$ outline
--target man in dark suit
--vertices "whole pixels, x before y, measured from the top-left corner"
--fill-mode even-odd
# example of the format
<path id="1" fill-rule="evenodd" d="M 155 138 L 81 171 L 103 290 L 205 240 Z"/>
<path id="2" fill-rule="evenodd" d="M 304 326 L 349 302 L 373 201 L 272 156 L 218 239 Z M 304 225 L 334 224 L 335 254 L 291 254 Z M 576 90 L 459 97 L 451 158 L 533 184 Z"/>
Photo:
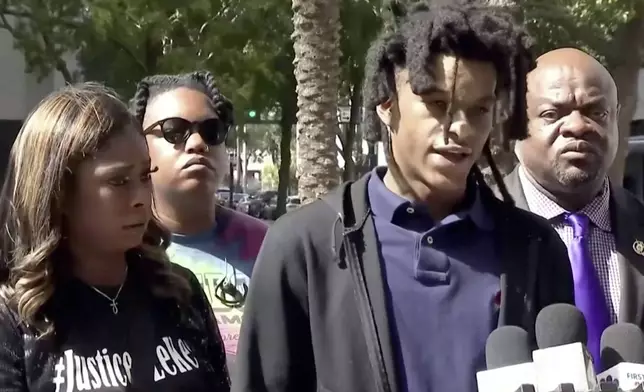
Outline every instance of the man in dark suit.
<path id="1" fill-rule="evenodd" d="M 565 48 L 546 53 L 537 60 L 537 66 L 528 76 L 527 110 L 529 125 L 529 137 L 517 143 L 515 150 L 520 163 L 504 181 L 518 206 L 548 219 L 568 247 L 575 283 L 575 294 L 577 305 L 585 315 L 589 329 L 589 348 L 596 358 L 601 333 L 606 326 L 617 321 L 644 325 L 644 206 L 617 183 L 609 181 L 607 173 L 615 158 L 619 139 L 617 122 L 619 110 L 616 85 L 608 71 L 591 56 L 577 49 Z"/>

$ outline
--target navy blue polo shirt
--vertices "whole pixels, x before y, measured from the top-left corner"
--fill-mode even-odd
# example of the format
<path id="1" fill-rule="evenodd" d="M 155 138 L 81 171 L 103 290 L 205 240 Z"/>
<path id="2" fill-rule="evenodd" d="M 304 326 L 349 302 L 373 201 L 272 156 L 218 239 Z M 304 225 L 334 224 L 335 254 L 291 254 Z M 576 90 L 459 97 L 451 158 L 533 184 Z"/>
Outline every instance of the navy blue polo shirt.
<path id="1" fill-rule="evenodd" d="M 398 358 L 401 392 L 442 392 L 446 390 L 465 392 L 477 392 L 475 372 L 485 369 L 485 341 L 498 322 L 498 305 L 495 300 L 500 288 L 500 262 L 493 244 L 494 221 L 483 204 L 475 180 L 469 181 L 466 199 L 460 209 L 439 222 L 433 221 L 426 207 L 415 204 L 391 192 L 382 181 L 387 168 L 376 168 L 368 183 L 368 195 L 374 218 L 384 276 L 388 293 L 389 316 L 393 342 Z"/>

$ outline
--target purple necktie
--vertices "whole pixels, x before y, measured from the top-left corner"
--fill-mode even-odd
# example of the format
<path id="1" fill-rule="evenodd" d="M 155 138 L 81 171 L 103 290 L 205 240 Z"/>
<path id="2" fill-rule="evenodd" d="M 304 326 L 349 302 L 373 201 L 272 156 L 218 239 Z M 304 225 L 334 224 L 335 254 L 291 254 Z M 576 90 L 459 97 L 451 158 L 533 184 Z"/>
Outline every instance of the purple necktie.
<path id="1" fill-rule="evenodd" d="M 594 267 L 589 248 L 589 218 L 582 214 L 566 214 L 565 218 L 573 227 L 574 238 L 568 250 L 572 268 L 576 305 L 585 316 L 588 332 L 588 339 L 587 348 L 592 356 L 596 372 L 601 371 L 600 356 L 600 343 L 601 335 L 611 322 L 609 311 L 599 279 Z"/>

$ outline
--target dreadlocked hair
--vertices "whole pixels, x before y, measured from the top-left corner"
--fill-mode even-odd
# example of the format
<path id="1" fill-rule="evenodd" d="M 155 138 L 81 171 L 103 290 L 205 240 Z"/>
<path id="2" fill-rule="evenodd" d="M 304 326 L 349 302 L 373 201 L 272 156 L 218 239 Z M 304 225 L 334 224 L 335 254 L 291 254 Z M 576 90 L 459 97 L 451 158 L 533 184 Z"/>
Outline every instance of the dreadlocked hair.
<path id="1" fill-rule="evenodd" d="M 155 75 L 146 77 L 138 83 L 136 91 L 133 97 L 130 101 L 130 109 L 140 123 L 142 124 L 145 116 L 146 110 L 150 102 L 157 96 L 163 93 L 180 88 L 186 88 L 201 92 L 210 98 L 213 108 L 219 119 L 230 128 L 234 125 L 234 109 L 231 101 L 222 94 L 217 86 L 214 76 L 208 71 L 196 71 L 191 73 L 171 75 Z"/>
<path id="2" fill-rule="evenodd" d="M 526 75 L 536 66 L 532 50 L 533 42 L 522 27 L 517 25 L 510 14 L 499 9 L 479 4 L 453 4 L 429 5 L 423 2 L 418 2 L 407 9 L 397 1 L 393 1 L 388 8 L 394 19 L 373 43 L 368 52 L 365 71 L 364 100 L 366 108 L 365 117 L 365 135 L 370 142 L 382 141 L 388 162 L 395 164 L 391 150 L 391 135 L 377 115 L 376 108 L 396 95 L 395 78 L 396 72 L 406 68 L 409 73 L 409 80 L 412 91 L 419 96 L 431 89 L 435 83 L 434 75 L 428 67 L 439 54 L 450 54 L 461 58 L 493 63 L 497 72 L 497 94 L 500 98 L 494 111 L 494 123 L 496 127 L 500 116 L 507 118 L 501 129 L 501 141 L 507 150 L 511 140 L 521 140 L 527 137 L 526 88 Z M 504 184 L 502 176 L 494 161 L 488 140 L 484 147 L 483 152 L 504 201 L 514 203 Z M 476 164 L 473 171 L 479 185 L 485 184 L 480 168 Z"/>

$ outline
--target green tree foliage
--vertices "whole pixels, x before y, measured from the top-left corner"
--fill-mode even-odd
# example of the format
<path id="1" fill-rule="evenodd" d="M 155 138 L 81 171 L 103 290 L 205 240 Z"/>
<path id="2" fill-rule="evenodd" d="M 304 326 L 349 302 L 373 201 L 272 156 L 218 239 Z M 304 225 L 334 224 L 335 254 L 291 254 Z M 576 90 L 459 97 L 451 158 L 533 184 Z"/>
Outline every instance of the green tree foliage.
<path id="1" fill-rule="evenodd" d="M 519 1 L 522 18 L 535 39 L 540 52 L 544 52 L 559 47 L 569 46 L 581 48 L 589 52 L 605 63 L 610 65 L 620 54 L 615 52 L 614 47 L 615 40 L 620 39 L 616 35 L 620 27 L 626 24 L 636 16 L 638 0 L 562 0 L 556 1 L 536 0 Z M 635 41 L 639 37 L 630 37 Z"/>
<path id="2" fill-rule="evenodd" d="M 54 70 L 59 71 L 67 82 L 75 81 L 75 76 L 66 65 L 65 56 L 76 49 L 80 38 L 85 34 L 86 21 L 85 8 L 81 0 L 0 0 L 0 27 L 13 35 L 15 47 L 23 53 L 26 62 L 27 72 L 35 74 L 42 78 L 46 76 Z"/>
<path id="3" fill-rule="evenodd" d="M 291 127 L 295 120 L 296 103 L 291 34 L 293 30 L 291 2 L 281 0 L 194 0 L 189 2 L 169 0 L 0 0 L 0 27 L 13 35 L 16 47 L 24 54 L 28 70 L 42 77 L 58 71 L 69 83 L 79 79 L 65 60 L 76 55 L 86 79 L 103 81 L 126 96 L 131 96 L 137 80 L 148 74 L 181 72 L 207 68 L 216 74 L 223 92 L 236 103 L 238 124 L 249 122 L 246 113 L 253 109 L 263 122 L 271 112 L 274 125 L 249 127 L 247 132 L 237 132 L 252 150 L 267 153 L 276 158 L 276 164 L 286 159 L 283 171 L 286 190 L 291 164 Z M 605 63 L 617 80 L 623 109 L 620 124 L 623 139 L 628 136 L 628 128 L 635 100 L 636 75 L 642 60 L 640 50 L 644 36 L 644 0 L 487 0 L 497 5 L 510 7 L 527 26 L 536 40 L 540 52 L 563 46 L 582 47 Z M 381 0 L 340 0 L 341 85 L 338 99 L 341 105 L 361 106 L 360 90 L 366 50 L 380 29 L 392 20 Z M 354 147 L 362 141 L 355 133 L 357 127 L 348 126 L 340 133 L 346 156 L 352 156 Z M 361 119 L 357 110 L 350 121 L 355 124 Z M 411 3 L 418 0 L 398 1 L 402 3 Z"/>

